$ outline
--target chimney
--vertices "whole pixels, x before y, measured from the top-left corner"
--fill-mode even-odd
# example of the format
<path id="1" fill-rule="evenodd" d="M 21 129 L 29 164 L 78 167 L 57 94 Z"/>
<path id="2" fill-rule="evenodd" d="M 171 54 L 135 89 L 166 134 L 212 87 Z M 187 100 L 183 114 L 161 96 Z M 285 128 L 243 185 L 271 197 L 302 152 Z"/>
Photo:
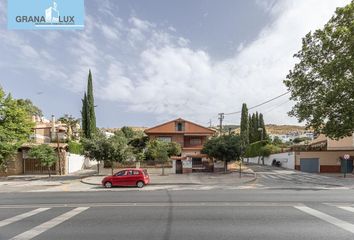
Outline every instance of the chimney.
<path id="1" fill-rule="evenodd" d="M 51 129 L 52 133 L 55 133 L 55 117 L 56 116 L 52 115 L 51 126 L 52 124 L 51 128 L 52 127 Z"/>

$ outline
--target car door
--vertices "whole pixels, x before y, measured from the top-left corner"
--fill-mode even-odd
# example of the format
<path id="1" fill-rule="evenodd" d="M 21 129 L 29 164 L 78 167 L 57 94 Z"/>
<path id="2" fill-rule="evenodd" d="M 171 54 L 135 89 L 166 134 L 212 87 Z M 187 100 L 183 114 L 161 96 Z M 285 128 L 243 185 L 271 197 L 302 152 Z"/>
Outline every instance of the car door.
<path id="1" fill-rule="evenodd" d="M 134 186 L 136 183 L 136 175 L 135 177 L 134 172 L 133 170 L 129 170 L 127 171 L 126 180 L 126 185 L 129 186 Z"/>
<path id="2" fill-rule="evenodd" d="M 118 172 L 113 176 L 112 181 L 113 186 L 124 186 L 125 181 L 126 177 L 126 172 L 128 171 L 123 170 Z"/>

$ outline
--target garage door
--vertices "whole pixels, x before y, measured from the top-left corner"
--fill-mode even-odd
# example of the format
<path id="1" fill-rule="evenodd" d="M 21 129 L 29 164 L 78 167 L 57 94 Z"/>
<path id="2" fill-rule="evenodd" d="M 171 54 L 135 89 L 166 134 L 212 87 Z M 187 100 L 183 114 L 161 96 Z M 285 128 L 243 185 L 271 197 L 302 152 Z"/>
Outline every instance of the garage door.
<path id="1" fill-rule="evenodd" d="M 304 172 L 315 173 L 319 172 L 319 159 L 317 158 L 304 158 L 300 159 L 300 170 Z"/>

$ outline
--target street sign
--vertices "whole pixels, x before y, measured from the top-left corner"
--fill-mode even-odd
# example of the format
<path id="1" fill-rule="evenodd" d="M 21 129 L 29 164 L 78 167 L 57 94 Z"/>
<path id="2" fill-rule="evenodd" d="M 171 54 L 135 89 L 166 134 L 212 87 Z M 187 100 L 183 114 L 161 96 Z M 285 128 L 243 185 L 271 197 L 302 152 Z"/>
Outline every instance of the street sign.
<path id="1" fill-rule="evenodd" d="M 345 154 L 343 158 L 346 160 L 350 159 L 350 155 L 349 154 Z"/>

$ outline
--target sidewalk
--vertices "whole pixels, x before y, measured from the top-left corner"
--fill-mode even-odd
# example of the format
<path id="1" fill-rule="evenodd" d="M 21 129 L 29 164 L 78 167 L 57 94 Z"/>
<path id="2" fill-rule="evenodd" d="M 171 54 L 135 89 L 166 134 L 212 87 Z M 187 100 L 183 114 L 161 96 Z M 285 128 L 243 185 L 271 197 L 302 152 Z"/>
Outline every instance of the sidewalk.
<path id="1" fill-rule="evenodd" d="M 5 177 L 0 177 L 0 182 L 12 182 L 33 181 L 39 181 L 58 182 L 62 182 L 74 180 L 83 178 L 91 176 L 95 174 L 97 172 L 94 170 L 83 170 L 67 175 L 51 175 L 51 178 L 49 178 L 48 174 L 36 175 L 37 174 L 29 175 L 13 175 Z"/>
<path id="2" fill-rule="evenodd" d="M 343 179 L 347 178 L 349 179 L 353 179 L 354 178 L 354 174 L 352 173 L 347 173 L 345 178 L 344 177 L 344 174 L 342 173 L 319 173 L 319 175 L 321 175 L 335 178 L 339 178 Z"/>
<path id="3" fill-rule="evenodd" d="M 233 172 L 225 174 L 223 173 L 201 173 L 179 174 L 171 174 L 163 176 L 158 174 L 150 174 L 151 185 L 240 185 L 248 183 L 254 181 L 256 177 L 255 173 L 251 171 L 245 171 L 240 179 L 238 172 Z M 82 178 L 80 182 L 91 185 L 101 185 L 101 182 L 104 176 L 89 176 L 91 177 Z"/>

